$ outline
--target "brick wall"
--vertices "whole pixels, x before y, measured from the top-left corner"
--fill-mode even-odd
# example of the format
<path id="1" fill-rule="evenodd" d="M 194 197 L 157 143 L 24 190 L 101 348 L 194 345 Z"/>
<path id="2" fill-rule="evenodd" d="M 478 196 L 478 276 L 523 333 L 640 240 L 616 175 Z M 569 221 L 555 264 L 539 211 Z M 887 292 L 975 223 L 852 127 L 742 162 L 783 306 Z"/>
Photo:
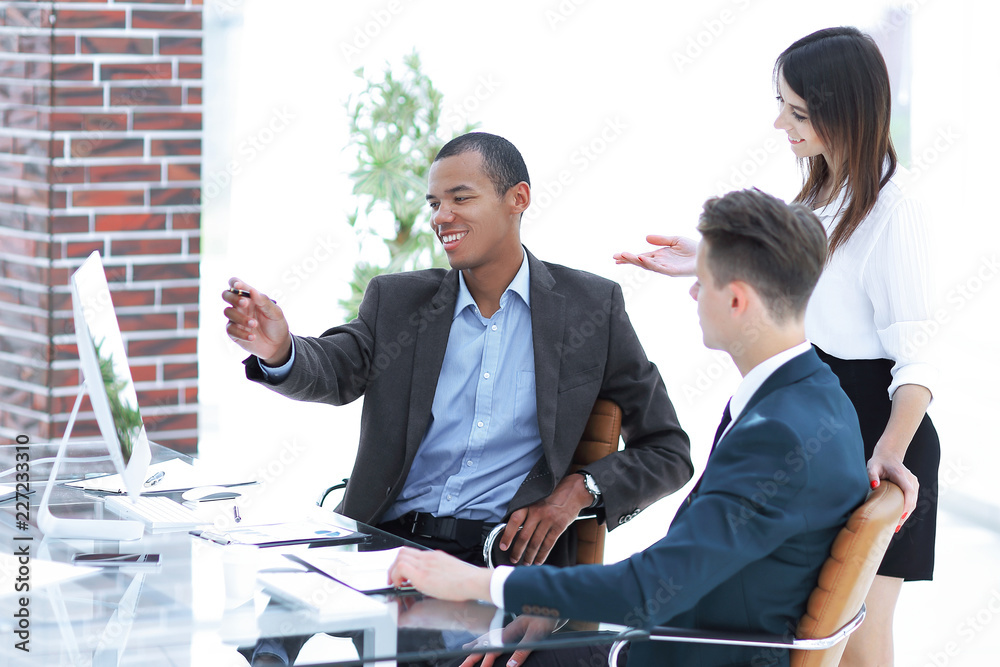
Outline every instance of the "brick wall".
<path id="1" fill-rule="evenodd" d="M 189 452 L 196 447 L 198 370 L 196 356 L 200 239 L 200 191 L 202 103 L 202 6 L 199 0 L 100 2 L 7 2 L 0 4 L 0 443 L 25 433 L 35 441 L 62 437 L 80 380 L 68 282 L 71 273 L 93 249 L 102 253 L 147 429 L 152 440 Z M 72 435 L 87 439 L 99 433 L 86 399 Z"/>

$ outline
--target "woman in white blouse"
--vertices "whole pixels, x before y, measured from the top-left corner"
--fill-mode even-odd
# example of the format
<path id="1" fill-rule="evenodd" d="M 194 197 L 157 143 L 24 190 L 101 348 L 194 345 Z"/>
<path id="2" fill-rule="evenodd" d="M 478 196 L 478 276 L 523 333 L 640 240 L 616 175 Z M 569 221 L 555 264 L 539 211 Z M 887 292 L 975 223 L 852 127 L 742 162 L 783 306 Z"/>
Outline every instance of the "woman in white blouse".
<path id="1" fill-rule="evenodd" d="M 934 368 L 924 360 L 927 327 L 931 321 L 928 230 L 921 206 L 907 192 L 906 171 L 899 167 L 889 133 L 891 100 L 886 65 L 873 39 L 853 28 L 831 28 L 814 33 L 795 42 L 779 56 L 774 71 L 780 112 L 773 126 L 786 133 L 794 155 L 808 167 L 805 182 L 795 201 L 811 207 L 827 229 L 831 254 L 806 311 L 806 334 L 838 377 L 857 410 L 865 442 L 867 465 L 873 489 L 881 478 L 892 480 L 904 490 L 906 512 L 867 597 L 867 620 L 849 640 L 841 665 L 893 665 L 892 620 L 902 581 L 932 579 L 937 502 L 938 436 L 926 412 L 936 377 Z M 646 239 L 661 248 L 644 254 L 618 253 L 614 259 L 669 275 L 694 275 L 695 241 L 677 236 L 651 236 Z"/>

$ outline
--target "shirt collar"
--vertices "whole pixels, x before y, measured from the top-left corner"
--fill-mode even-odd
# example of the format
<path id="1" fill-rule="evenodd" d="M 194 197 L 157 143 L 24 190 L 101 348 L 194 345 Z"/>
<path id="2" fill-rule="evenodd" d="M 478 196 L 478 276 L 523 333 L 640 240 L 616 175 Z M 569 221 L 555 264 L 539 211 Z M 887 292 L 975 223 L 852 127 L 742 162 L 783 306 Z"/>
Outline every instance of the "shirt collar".
<path id="1" fill-rule="evenodd" d="M 522 249 L 522 262 L 518 271 L 506 289 L 501 298 L 501 309 L 506 302 L 505 296 L 509 292 L 515 292 L 530 309 L 530 271 L 526 252 Z M 467 307 L 476 305 L 464 279 L 464 275 L 459 270 L 459 289 L 453 314 L 453 320 Z"/>
<path id="2" fill-rule="evenodd" d="M 811 343 L 806 341 L 791 348 L 785 350 L 771 357 L 760 363 L 748 372 L 731 398 L 730 407 L 732 422 L 735 422 L 747 405 L 753 395 L 776 370 L 789 361 L 811 349 Z"/>

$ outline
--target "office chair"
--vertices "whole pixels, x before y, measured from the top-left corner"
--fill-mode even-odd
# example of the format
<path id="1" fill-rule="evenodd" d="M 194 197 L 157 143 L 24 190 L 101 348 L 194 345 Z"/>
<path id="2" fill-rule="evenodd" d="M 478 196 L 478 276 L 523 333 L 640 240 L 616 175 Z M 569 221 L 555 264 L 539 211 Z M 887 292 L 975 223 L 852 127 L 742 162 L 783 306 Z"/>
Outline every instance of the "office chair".
<path id="1" fill-rule="evenodd" d="M 675 641 L 791 649 L 790 667 L 830 667 L 838 665 L 846 645 L 845 639 L 863 623 L 866 611 L 864 601 L 903 510 L 903 493 L 896 484 L 883 480 L 862 505 L 854 511 L 832 545 L 831 553 L 821 569 L 816 587 L 808 599 L 805 613 L 799 622 L 794 638 L 779 636 L 744 635 L 740 633 L 705 631 L 661 626 L 652 629 L 648 635 L 649 641 Z M 619 653 L 625 644 L 625 640 L 614 643 L 608 659 L 608 666 L 616 667 Z"/>
<path id="2" fill-rule="evenodd" d="M 568 474 L 573 474 L 590 464 L 618 450 L 621 427 L 621 408 L 612 401 L 598 398 L 595 403 L 571 462 Z M 575 521 L 577 536 L 577 557 L 576 564 L 603 564 L 606 529 L 599 522 L 595 510 L 583 510 Z M 491 569 L 495 564 L 493 545 L 506 526 L 504 522 L 493 529 L 484 544 L 484 560 Z"/>

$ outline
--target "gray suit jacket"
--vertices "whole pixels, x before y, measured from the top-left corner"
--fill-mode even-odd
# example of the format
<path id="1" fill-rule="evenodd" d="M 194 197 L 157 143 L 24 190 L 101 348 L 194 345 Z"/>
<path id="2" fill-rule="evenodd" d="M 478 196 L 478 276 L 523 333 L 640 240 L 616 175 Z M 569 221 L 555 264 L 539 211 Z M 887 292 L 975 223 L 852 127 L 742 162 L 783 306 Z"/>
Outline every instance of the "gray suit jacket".
<path id="1" fill-rule="evenodd" d="M 681 429 L 657 368 L 648 360 L 625 313 L 621 289 L 616 283 L 584 272 L 541 262 L 528 252 L 538 424 L 544 453 L 509 503 L 508 514 L 549 495 L 566 473 L 596 398 L 613 399 L 623 410 L 622 431 L 625 449 L 587 467 L 602 490 L 608 526 L 612 528 L 629 520 L 649 504 L 681 487 L 692 476 L 688 438 Z M 449 336 L 458 288 L 458 274 L 456 270 L 433 269 L 378 276 L 370 282 L 355 321 L 326 331 L 320 338 L 295 336 L 296 358 L 290 375 L 283 382 L 267 386 L 290 398 L 341 405 L 365 395 L 358 453 L 340 511 L 358 520 L 376 524 L 401 491 L 418 447 L 429 426 L 432 403 Z M 248 379 L 268 383 L 253 356 L 245 362 Z"/>

